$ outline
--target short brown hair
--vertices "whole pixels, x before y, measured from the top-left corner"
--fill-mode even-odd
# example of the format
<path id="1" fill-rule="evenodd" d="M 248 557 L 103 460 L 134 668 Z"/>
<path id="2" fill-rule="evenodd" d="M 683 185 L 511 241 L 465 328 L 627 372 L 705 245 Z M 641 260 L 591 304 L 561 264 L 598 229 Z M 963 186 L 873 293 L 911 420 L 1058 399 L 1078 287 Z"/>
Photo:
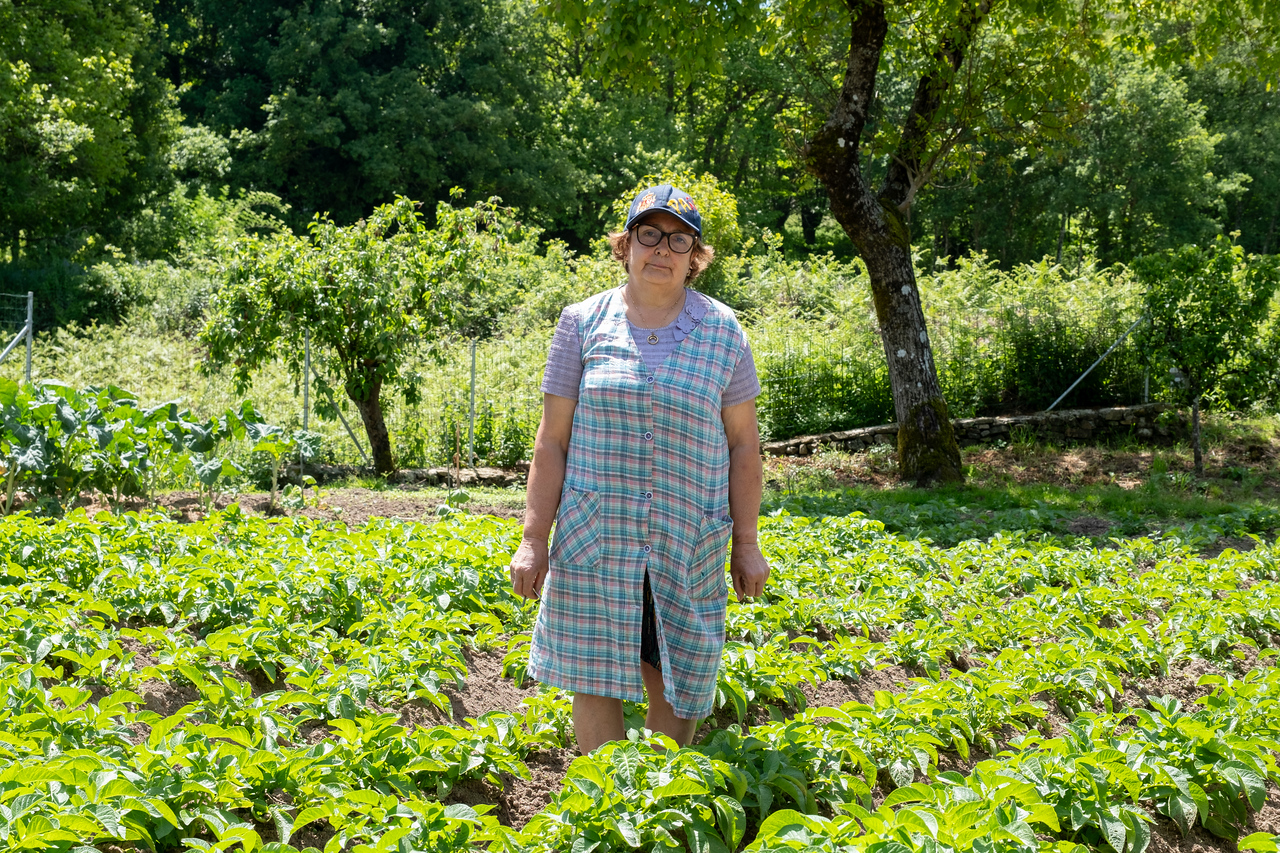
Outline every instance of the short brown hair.
<path id="1" fill-rule="evenodd" d="M 695 240 L 695 246 L 691 251 L 692 255 L 690 270 L 685 284 L 691 283 L 707 269 L 715 258 L 714 248 L 703 242 L 700 237 Z M 632 230 L 625 230 L 620 232 L 612 232 L 608 234 L 608 240 L 612 250 L 612 258 L 621 263 L 625 270 L 629 272 L 629 268 L 627 260 L 631 246 Z"/>

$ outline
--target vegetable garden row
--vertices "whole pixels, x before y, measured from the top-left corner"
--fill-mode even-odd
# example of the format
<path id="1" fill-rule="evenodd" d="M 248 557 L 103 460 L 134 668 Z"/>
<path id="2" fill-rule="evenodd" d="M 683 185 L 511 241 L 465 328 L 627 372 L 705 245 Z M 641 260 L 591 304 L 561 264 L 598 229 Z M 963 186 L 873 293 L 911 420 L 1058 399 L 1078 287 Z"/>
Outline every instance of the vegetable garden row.
<path id="1" fill-rule="evenodd" d="M 987 851 L 1090 850 L 1143 853 L 1157 821 L 1240 840 L 1240 849 L 1276 850 L 1280 837 L 1249 828 L 1280 780 L 1280 669 L 1280 548 L 1270 544 L 1205 560 L 1185 537 L 1132 539 L 1100 551 L 1015 532 L 944 548 L 890 534 L 869 518 L 767 518 L 760 538 L 775 571 L 763 600 L 729 607 L 729 630 L 711 733 L 686 750 L 642 733 L 576 760 L 551 804 L 522 827 L 503 826 L 489 808 L 450 801 L 458 783 L 526 776 L 532 752 L 570 745 L 569 698 L 543 690 L 517 714 L 497 711 L 428 728 L 401 723 L 404 707 L 427 702 L 449 716 L 444 687 L 467 678 L 464 645 L 505 649 L 507 673 L 522 678 L 535 607 L 509 593 L 506 565 L 520 533 L 516 522 L 454 514 L 433 525 L 376 520 L 359 529 L 295 519 L 252 519 L 232 509 L 188 526 L 157 516 L 0 518 L 0 849 L 117 849 L 491 851 L 687 850 L 694 851 Z M 837 707 L 805 707 L 814 685 L 892 665 L 917 673 L 903 689 Z M 1175 673 L 1196 657 L 1212 663 L 1198 703 L 1140 694 L 1138 682 Z M 142 696 L 162 682 L 191 700 L 166 715 L 148 709 Z"/>
<path id="2" fill-rule="evenodd" d="M 270 502 L 274 505 L 280 470 L 286 458 L 315 455 L 318 435 L 268 424 L 249 401 L 203 421 L 175 401 L 145 408 L 134 394 L 115 386 L 77 390 L 54 381 L 27 386 L 0 378 L 0 515 L 14 511 L 20 493 L 27 498 L 25 508 L 47 516 L 63 515 L 86 489 L 99 492 L 115 503 L 126 497 L 143 497 L 154 504 L 157 488 L 190 482 L 198 486 L 206 512 L 229 479 L 245 473 L 244 465 L 234 460 L 231 446 L 237 442 L 264 461 L 263 473 L 270 484 Z"/>

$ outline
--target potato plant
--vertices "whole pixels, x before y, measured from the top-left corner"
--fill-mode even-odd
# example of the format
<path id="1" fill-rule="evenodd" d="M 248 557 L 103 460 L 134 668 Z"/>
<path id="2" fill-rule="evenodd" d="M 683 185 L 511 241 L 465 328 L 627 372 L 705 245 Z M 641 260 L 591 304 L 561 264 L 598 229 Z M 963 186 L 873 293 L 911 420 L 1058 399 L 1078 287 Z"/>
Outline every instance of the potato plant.
<path id="1" fill-rule="evenodd" d="M 454 803 L 458 790 L 494 789 L 528 776 L 532 752 L 572 746 L 569 698 L 549 689 L 510 709 L 454 720 L 446 690 L 468 680 L 467 648 L 505 650 L 504 669 L 522 681 L 535 607 L 511 594 L 506 566 L 520 535 L 517 522 L 454 512 L 431 525 L 375 519 L 358 528 L 297 518 L 253 518 L 232 509 L 188 525 L 155 515 L 0 518 L 0 845 L 15 849 L 265 850 L 494 850 L 884 851 L 1013 850 L 1143 853 L 1156 820 L 1188 833 L 1194 826 L 1264 851 L 1275 839 L 1245 831 L 1268 785 L 1280 782 L 1280 678 L 1274 665 L 1280 634 L 1280 551 L 1273 545 L 1205 560 L 1192 536 L 1118 541 L 1105 551 L 1014 532 L 944 547 L 904 537 L 865 517 L 768 517 L 760 533 L 776 575 L 759 601 L 729 605 L 728 640 L 717 685 L 720 712 L 701 739 L 686 749 L 642 732 L 574 762 L 559 794 L 522 828 L 502 825 L 493 804 Z M 1135 680 L 1169 675 L 1194 660 L 1210 668 L 1196 703 L 1134 693 Z M 906 683 L 823 708 L 811 700 L 827 681 L 853 688 L 890 667 Z M 433 708 L 445 723 L 412 725 L 404 714 L 409 707 Z M 182 697 L 180 707 L 157 706 L 156 690 Z M 1237 530 L 1233 515 L 1215 521 L 1222 533 Z"/>

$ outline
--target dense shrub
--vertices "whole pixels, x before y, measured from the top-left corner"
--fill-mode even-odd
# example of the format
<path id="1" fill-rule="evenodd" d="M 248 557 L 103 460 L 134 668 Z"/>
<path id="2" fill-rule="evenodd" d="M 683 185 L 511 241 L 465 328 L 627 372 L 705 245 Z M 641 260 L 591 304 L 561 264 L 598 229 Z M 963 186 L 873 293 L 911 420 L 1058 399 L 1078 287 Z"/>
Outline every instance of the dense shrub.
<path id="1" fill-rule="evenodd" d="M 0 293 L 22 295 L 30 292 L 34 294 L 33 323 L 38 332 L 75 324 L 102 323 L 116 323 L 126 316 L 139 295 L 130 282 L 119 278 L 101 276 L 72 261 L 54 259 L 41 263 L 26 262 L 0 265 Z M 6 304 L 6 317 L 14 306 Z M 25 303 L 21 308 L 25 322 Z"/>

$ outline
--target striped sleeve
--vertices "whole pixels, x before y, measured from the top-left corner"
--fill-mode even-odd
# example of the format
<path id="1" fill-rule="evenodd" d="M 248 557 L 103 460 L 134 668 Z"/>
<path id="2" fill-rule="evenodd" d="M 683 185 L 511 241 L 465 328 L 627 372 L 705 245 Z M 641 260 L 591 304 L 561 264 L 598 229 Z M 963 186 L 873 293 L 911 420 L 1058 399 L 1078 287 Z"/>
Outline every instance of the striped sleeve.
<path id="1" fill-rule="evenodd" d="M 744 333 L 740 332 L 742 339 L 742 352 L 728 385 L 722 395 L 721 408 L 727 408 L 756 398 L 761 392 L 761 386 L 756 370 L 751 347 Z"/>
<path id="2" fill-rule="evenodd" d="M 574 306 L 567 306 L 562 312 L 552 339 L 541 388 L 542 392 L 574 400 L 578 399 L 583 366 L 577 315 L 573 311 Z"/>

